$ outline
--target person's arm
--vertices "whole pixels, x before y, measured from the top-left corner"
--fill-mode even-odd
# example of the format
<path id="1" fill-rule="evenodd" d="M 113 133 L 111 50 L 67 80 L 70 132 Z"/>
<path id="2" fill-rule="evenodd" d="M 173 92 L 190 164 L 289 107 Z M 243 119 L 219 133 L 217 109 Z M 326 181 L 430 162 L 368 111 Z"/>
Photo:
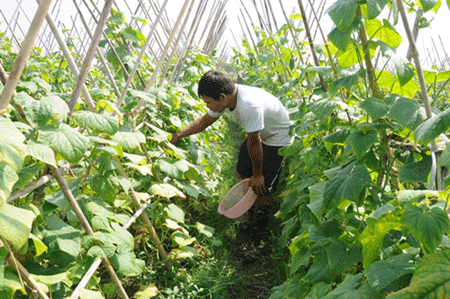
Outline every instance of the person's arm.
<path id="1" fill-rule="evenodd" d="M 247 145 L 249 154 L 252 161 L 253 167 L 253 175 L 250 180 L 249 184 L 257 195 L 264 196 L 266 193 L 266 189 L 264 184 L 263 167 L 263 152 L 261 140 L 259 131 L 255 132 L 247 133 L 248 141 Z"/>
<path id="2" fill-rule="evenodd" d="M 171 142 L 172 144 L 181 139 L 188 136 L 199 133 L 205 129 L 218 119 L 218 118 L 213 117 L 208 114 L 205 114 L 199 118 L 194 121 L 186 127 L 181 130 L 178 134 L 172 134 L 172 138 Z"/>

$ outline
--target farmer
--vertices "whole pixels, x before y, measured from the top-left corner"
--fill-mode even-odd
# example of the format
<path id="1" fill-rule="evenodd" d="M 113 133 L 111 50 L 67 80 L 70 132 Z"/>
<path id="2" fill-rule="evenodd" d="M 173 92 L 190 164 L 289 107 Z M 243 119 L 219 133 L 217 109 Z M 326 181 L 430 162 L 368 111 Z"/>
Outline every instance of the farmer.
<path id="1" fill-rule="evenodd" d="M 198 95 L 205 101 L 209 111 L 176 134 L 172 134 L 172 144 L 185 137 L 201 132 L 213 123 L 225 112 L 246 131 L 247 137 L 240 147 L 239 157 L 237 163 L 237 171 L 241 179 L 250 178 L 249 184 L 257 195 L 256 208 L 255 214 L 264 214 L 256 220 L 256 226 L 266 226 L 269 219 L 268 210 L 272 201 L 272 194 L 276 189 L 279 179 L 284 158 L 278 154 L 278 149 L 290 143 L 292 139 L 289 133 L 290 121 L 287 112 L 278 98 L 260 88 L 236 84 L 224 73 L 217 71 L 209 71 L 203 75 L 198 84 Z M 264 212 L 259 213 L 259 209 Z"/>

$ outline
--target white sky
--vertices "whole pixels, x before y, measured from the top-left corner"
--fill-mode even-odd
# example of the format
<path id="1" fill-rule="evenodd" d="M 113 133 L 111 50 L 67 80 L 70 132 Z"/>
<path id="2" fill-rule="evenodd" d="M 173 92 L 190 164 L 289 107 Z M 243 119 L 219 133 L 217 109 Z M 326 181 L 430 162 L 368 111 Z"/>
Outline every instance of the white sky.
<path id="1" fill-rule="evenodd" d="M 444 0 L 443 2 L 438 14 L 430 11 L 425 14 L 425 17 L 434 19 L 430 28 L 421 29 L 417 44 L 422 59 L 424 59 L 431 53 L 435 60 L 438 56 L 433 53 L 435 46 L 441 58 L 445 58 L 444 51 L 450 56 L 450 34 L 448 34 L 450 12 Z M 0 23 L 0 31 L 4 32 L 6 28 L 5 18 L 9 22 L 17 6 L 18 2 L 22 1 L 22 7 L 24 8 L 29 19 L 31 20 L 37 8 L 36 0 L 0 0 Z M 228 30 L 225 32 L 224 39 L 228 41 L 228 45 L 235 46 L 234 40 L 232 37 L 232 32 L 239 41 L 242 36 L 242 31 L 238 21 L 240 0 L 229 0 L 227 5 L 228 25 Z M 67 27 L 72 25 L 71 15 L 76 11 L 71 0 L 62 0 L 63 5 L 57 5 L 51 16 L 55 16 L 59 10 L 58 20 L 62 20 Z M 170 18 L 175 21 L 182 6 L 183 0 L 169 0 L 167 8 Z M 21 32 L 27 33 L 29 22 L 24 16 L 24 12 L 20 11 L 19 19 L 20 29 L 17 25 L 13 31 L 21 37 Z M 401 47 L 398 51 L 401 56 L 406 57 L 407 47 L 408 42 L 403 30 L 403 26 L 400 21 L 396 28 L 403 37 L 404 41 Z M 272 0 L 271 3 L 276 15 L 278 26 L 285 23 L 280 6 L 279 1 Z M 298 13 L 298 0 L 283 0 L 283 5 L 288 15 L 292 13 L 293 9 Z M 326 35 L 331 29 L 333 24 L 327 14 L 320 20 Z M 254 7 L 251 1 L 244 0 L 247 6 L 248 11 L 252 15 L 254 22 L 258 24 Z M 137 0 L 126 0 L 130 7 L 136 7 Z M 315 42 L 319 44 L 323 42 L 321 37 L 317 35 Z M 330 0 L 326 0 L 326 8 L 335 2 Z M 413 26 L 414 16 L 410 14 L 410 26 Z M 122 0 L 116 0 L 120 7 L 125 7 Z M 196 6 L 194 6 L 194 10 L 191 15 L 191 19 L 195 12 Z M 212 0 L 207 4 L 211 7 Z M 450 60 L 447 65 L 450 69 Z M 261 1 L 255 1 L 260 5 Z M 303 1 L 304 5 L 309 2 Z M 160 4 L 164 1 L 159 0 Z"/>

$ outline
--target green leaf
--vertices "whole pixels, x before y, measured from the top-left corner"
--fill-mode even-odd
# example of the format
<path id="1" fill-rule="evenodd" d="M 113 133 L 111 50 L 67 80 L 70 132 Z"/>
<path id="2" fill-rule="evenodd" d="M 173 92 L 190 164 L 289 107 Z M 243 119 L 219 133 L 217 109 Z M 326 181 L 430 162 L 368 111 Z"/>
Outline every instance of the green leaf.
<path id="1" fill-rule="evenodd" d="M 414 66 L 410 63 L 407 63 L 402 61 L 401 63 L 396 63 L 397 74 L 399 79 L 400 85 L 403 86 L 409 82 L 414 76 L 415 74 L 415 70 Z"/>
<path id="2" fill-rule="evenodd" d="M 74 228 L 67 224 L 56 216 L 54 215 L 46 218 L 46 222 L 49 229 L 44 231 L 44 237 L 43 241 L 48 245 L 49 253 L 62 251 L 73 257 L 77 257 L 80 251 L 80 231 Z"/>
<path id="3" fill-rule="evenodd" d="M 29 155 L 37 159 L 38 160 L 50 165 L 54 167 L 57 167 L 55 157 L 55 155 L 51 148 L 42 144 L 35 143 L 31 141 L 28 141 L 26 151 L 27 155 Z"/>
<path id="4" fill-rule="evenodd" d="M 34 257 L 37 257 L 48 251 L 48 247 L 42 242 L 42 240 L 37 237 L 33 234 L 30 234 L 30 239 L 32 240 L 36 250 Z"/>
<path id="5" fill-rule="evenodd" d="M 381 12 L 389 1 L 390 0 L 367 0 L 367 5 L 368 17 L 369 19 L 373 19 L 377 17 Z"/>
<path id="6" fill-rule="evenodd" d="M 120 12 L 116 12 L 114 15 L 108 18 L 107 22 L 109 26 L 114 25 L 119 26 L 125 24 L 125 15 Z"/>
<path id="7" fill-rule="evenodd" d="M 351 30 L 347 30 L 346 32 L 342 32 L 338 27 L 335 27 L 327 36 L 328 38 L 332 43 L 334 45 L 341 51 L 344 52 L 347 50 L 348 46 L 351 42 Z M 311 70 L 311 68 L 308 69 Z"/>
<path id="8" fill-rule="evenodd" d="M 324 137 L 323 136 L 323 141 L 335 144 L 345 144 L 345 143 L 347 139 L 350 135 L 351 133 L 350 129 L 341 129 Z"/>
<path id="9" fill-rule="evenodd" d="M 416 203 L 417 201 L 427 195 L 436 196 L 438 196 L 438 191 L 426 190 L 402 190 L 397 193 L 397 198 L 400 205 L 403 206 L 410 204 Z"/>
<path id="10" fill-rule="evenodd" d="M 341 199 L 347 199 L 353 201 L 357 200 L 364 187 L 371 183 L 371 176 L 367 169 L 364 165 L 356 165 L 352 163 L 340 171 L 337 175 L 327 182 L 324 193 L 324 206 L 328 209 L 335 207 L 340 203 Z"/>
<path id="11" fill-rule="evenodd" d="M 13 298 L 16 291 L 20 290 L 23 295 L 27 294 L 25 290 L 23 289 L 22 284 L 20 279 L 14 271 L 10 268 L 6 268 L 4 272 L 3 284 L 3 288 L 0 289 L 0 298 L 5 299 L 11 299 Z"/>
<path id="12" fill-rule="evenodd" d="M 5 163 L 11 167 L 18 173 L 22 167 L 24 161 L 25 155 L 25 145 L 24 143 L 25 137 L 16 127 L 10 119 L 0 118 L 0 164 L 1 162 Z"/>
<path id="13" fill-rule="evenodd" d="M 370 285 L 376 291 L 380 292 L 389 285 L 396 280 L 402 276 L 406 274 L 413 273 L 415 269 L 415 263 L 412 254 L 401 254 L 400 255 L 394 256 L 382 261 L 377 261 L 372 264 L 369 269 L 364 272 L 364 274 L 367 278 Z"/>
<path id="14" fill-rule="evenodd" d="M 36 216 L 33 212 L 13 206 L 8 204 L 4 204 L 0 209 L 0 236 L 10 244 L 18 251 L 28 240 L 31 230 L 32 224 Z"/>
<path id="15" fill-rule="evenodd" d="M 67 277 L 67 273 L 66 272 L 62 272 L 62 273 L 51 275 L 32 275 L 33 278 L 38 282 L 44 284 L 48 286 L 59 283 L 59 282 L 63 282 L 67 284 L 71 283 Z"/>
<path id="16" fill-rule="evenodd" d="M 123 31 L 122 29 L 122 33 L 126 39 L 141 45 L 145 42 L 145 36 L 139 31 L 133 28 L 128 26 Z"/>
<path id="17" fill-rule="evenodd" d="M 112 116 L 103 114 L 99 114 L 88 111 L 79 111 L 74 113 L 73 117 L 82 128 L 87 126 L 109 134 L 114 135 L 119 129 L 119 124 L 117 118 Z"/>
<path id="18" fill-rule="evenodd" d="M 15 183 L 20 179 L 15 171 L 15 170 L 8 165 L 0 162 L 0 209 L 1 209 L 10 195 L 13 187 Z"/>
<path id="19" fill-rule="evenodd" d="M 157 287 L 156 286 L 152 284 L 144 287 L 143 288 L 141 287 L 140 291 L 136 292 L 134 296 L 135 296 L 136 299 L 149 299 L 154 297 L 158 295 L 159 292 Z"/>
<path id="20" fill-rule="evenodd" d="M 39 171 L 42 167 L 42 163 L 35 163 L 33 164 L 28 166 L 24 168 L 19 172 L 18 177 L 19 175 L 19 180 L 17 181 L 13 187 L 13 190 L 18 189 L 23 189 L 26 185 L 29 181 L 30 182 Z"/>
<path id="21" fill-rule="evenodd" d="M 402 125 L 414 131 L 426 118 L 426 113 L 424 108 L 417 103 L 417 101 L 402 97 L 399 97 L 391 108 L 388 114 L 388 117 L 392 118 Z"/>
<path id="22" fill-rule="evenodd" d="M 325 99 L 313 102 L 308 105 L 311 110 L 318 119 L 323 120 L 327 119 L 331 114 L 334 110 L 338 103 L 328 98 L 326 99 Z"/>
<path id="23" fill-rule="evenodd" d="M 133 129 L 128 126 L 121 126 L 116 134 L 112 136 L 112 139 L 118 142 L 123 149 L 131 151 L 139 147 L 141 143 L 145 143 L 146 142 L 145 135 L 140 132 L 140 131 Z"/>
<path id="24" fill-rule="evenodd" d="M 346 0 L 338 0 L 331 5 L 328 9 L 327 12 L 335 24 L 342 32 L 346 32 L 349 28 L 353 21 L 355 17 L 357 5 L 357 1 L 351 0 L 350 1 Z"/>
<path id="25" fill-rule="evenodd" d="M 198 222 L 196 222 L 196 227 L 199 232 L 199 233 L 203 234 L 209 238 L 211 238 L 213 236 L 215 229 L 211 227 Z"/>
<path id="26" fill-rule="evenodd" d="M 340 86 L 344 87 L 347 89 L 349 89 L 356 84 L 357 84 L 362 72 L 366 73 L 364 69 L 363 72 L 359 71 L 354 74 L 349 76 L 345 76 L 338 79 L 330 83 L 333 85 L 338 87 Z"/>
<path id="27" fill-rule="evenodd" d="M 323 193 L 324 193 L 327 182 L 320 182 L 320 183 L 313 185 L 309 187 L 310 195 L 310 202 L 307 206 L 317 218 L 320 222 L 322 220 L 323 212 L 324 214 L 325 207 L 323 203 Z"/>
<path id="28" fill-rule="evenodd" d="M 439 208 L 435 207 L 428 211 L 424 211 L 419 207 L 407 205 L 401 221 L 408 226 L 408 227 L 424 248 L 426 252 L 431 253 L 435 252 L 436 247 L 441 243 L 444 232 L 445 234 L 450 228 L 450 221 L 446 212 Z"/>
<path id="29" fill-rule="evenodd" d="M 420 0 L 420 2 L 424 11 L 425 12 L 426 12 L 430 10 L 436 5 L 438 1 L 436 0 Z"/>
<path id="30" fill-rule="evenodd" d="M 375 224 L 374 228 L 367 226 L 361 234 L 360 237 L 360 241 L 363 246 L 364 268 L 368 269 L 372 262 L 377 259 L 380 253 L 382 246 L 383 240 L 386 234 L 391 230 L 402 230 L 405 226 L 400 222 L 400 218 L 396 216 L 389 212 L 379 219 Z"/>
<path id="31" fill-rule="evenodd" d="M 369 97 L 360 104 L 360 107 L 365 110 L 368 115 L 373 119 L 371 120 L 377 120 L 383 117 L 388 113 L 389 109 L 389 107 L 381 100 L 377 98 L 371 97 Z"/>
<path id="32" fill-rule="evenodd" d="M 364 156 L 371 147 L 373 145 L 377 142 L 378 142 L 378 132 L 375 130 L 369 130 L 365 132 L 361 130 L 356 130 L 349 136 L 347 140 L 350 144 L 353 150 L 353 151 L 357 156 L 360 159 Z"/>
<path id="33" fill-rule="evenodd" d="M 426 255 L 423 257 L 415 271 L 409 286 L 395 293 L 389 295 L 385 298 L 390 299 L 435 298 L 448 298 L 448 289 L 450 289 L 450 250 L 444 250 L 444 251 L 437 253 Z"/>
<path id="34" fill-rule="evenodd" d="M 166 212 L 167 217 L 178 222 L 179 223 L 184 223 L 185 219 L 185 216 L 184 211 L 174 204 L 169 204 L 168 206 L 164 208 L 165 214 Z"/>
<path id="35" fill-rule="evenodd" d="M 339 66 L 343 68 L 347 68 L 352 66 L 356 64 L 362 59 L 364 59 L 364 50 L 362 44 L 361 44 L 356 47 L 352 45 L 350 45 L 346 52 L 342 53 L 338 56 L 338 62 Z M 371 59 L 375 56 L 376 49 L 379 46 L 374 42 L 369 42 L 368 50 L 370 55 Z"/>
<path id="36" fill-rule="evenodd" d="M 136 258 L 133 252 L 127 252 L 120 254 L 116 254 L 111 257 L 111 264 L 121 273 L 127 276 L 134 276 L 138 275 L 142 273 L 145 267 L 145 262 Z"/>
<path id="37" fill-rule="evenodd" d="M 92 177 L 90 183 L 92 190 L 96 191 L 98 195 L 99 195 L 103 198 L 109 203 L 113 203 L 116 198 L 116 190 L 118 185 L 117 185 L 115 180 L 113 179 L 112 175 L 108 176 L 106 176 L 101 174 L 97 174 L 93 176 Z"/>
<path id="38" fill-rule="evenodd" d="M 431 156 L 421 152 L 422 159 L 419 161 L 405 164 L 400 168 L 399 173 L 399 180 L 401 183 L 408 182 L 417 182 L 428 183 L 428 176 L 431 170 L 432 164 L 432 160 Z"/>
<path id="39" fill-rule="evenodd" d="M 173 241 L 180 247 L 182 247 L 190 245 L 197 240 L 196 239 L 195 237 L 190 237 L 183 233 L 179 231 L 175 231 L 174 233 L 173 231 L 171 238 L 172 236 Z"/>
<path id="40" fill-rule="evenodd" d="M 372 39 L 376 39 L 384 43 L 390 47 L 394 49 L 398 48 L 402 42 L 402 38 L 400 34 L 391 26 L 389 22 L 384 20 L 383 23 L 377 19 L 370 20 L 366 20 L 365 25 L 368 36 Z M 376 1 L 380 1 L 380 0 L 373 0 Z M 386 0 L 381 0 L 382 1 Z"/>
<path id="41" fill-rule="evenodd" d="M 438 114 L 427 120 L 421 124 L 415 129 L 414 136 L 414 140 L 416 144 L 419 142 L 423 144 L 427 144 L 437 137 L 442 133 L 445 133 L 450 127 L 450 109 L 448 109 Z"/>
<path id="42" fill-rule="evenodd" d="M 319 283 L 314 284 L 310 291 L 306 297 L 303 298 L 306 299 L 321 299 L 327 295 L 332 289 L 332 288 L 331 284 L 328 284 L 323 282 L 319 282 Z"/>
<path id="43" fill-rule="evenodd" d="M 368 283 L 361 284 L 362 273 L 354 275 L 347 274 L 345 278 L 344 282 L 340 283 L 334 290 L 330 292 L 324 297 L 321 299 L 363 299 L 368 298 L 375 299 L 382 298 L 382 296 L 373 290 Z"/>
<path id="44" fill-rule="evenodd" d="M 39 141 L 49 146 L 58 153 L 66 160 L 71 163 L 75 163 L 79 161 L 84 155 L 87 149 L 89 143 L 89 139 L 80 133 L 75 129 L 61 122 L 57 128 L 49 125 L 45 127 L 40 129 Z"/>
<path id="45" fill-rule="evenodd" d="M 155 184 L 151 186 L 150 190 L 152 194 L 167 198 L 171 198 L 175 196 L 178 196 L 185 199 L 185 195 L 179 190 L 175 187 L 171 185 L 166 183 L 161 183 L 163 184 Z"/>
<path id="46" fill-rule="evenodd" d="M 147 103 L 154 105 L 156 104 L 155 96 L 153 94 L 137 90 L 131 89 L 129 89 L 128 92 L 132 97 L 145 100 Z"/>
<path id="47" fill-rule="evenodd" d="M 56 96 L 49 97 L 45 97 L 38 101 L 33 99 L 28 105 L 24 107 L 24 112 L 28 120 L 32 123 L 40 127 L 45 126 L 48 122 L 56 114 L 60 116 L 60 120 L 65 121 L 69 111 L 69 108 L 66 102 L 60 98 Z"/>
<path id="48" fill-rule="evenodd" d="M 81 289 L 79 295 L 80 293 L 80 299 L 103 299 L 105 298 L 101 292 L 99 291 L 94 291 L 85 289 Z"/>

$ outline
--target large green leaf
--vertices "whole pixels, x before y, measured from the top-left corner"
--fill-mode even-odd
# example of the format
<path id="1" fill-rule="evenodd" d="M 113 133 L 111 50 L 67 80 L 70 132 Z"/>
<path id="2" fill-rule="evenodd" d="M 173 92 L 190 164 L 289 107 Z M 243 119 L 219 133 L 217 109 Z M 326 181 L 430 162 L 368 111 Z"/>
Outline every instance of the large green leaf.
<path id="1" fill-rule="evenodd" d="M 427 183 L 429 174 L 431 170 L 432 164 L 432 160 L 431 156 L 421 152 L 422 160 L 406 164 L 401 167 L 399 171 L 399 180 L 401 183 L 408 182 L 418 182 Z"/>
<path id="2" fill-rule="evenodd" d="M 412 254 L 401 254 L 400 255 L 394 256 L 382 261 L 377 261 L 372 264 L 364 273 L 367 278 L 370 285 L 373 289 L 380 292 L 381 291 L 390 284 L 402 276 L 406 274 L 413 273 L 415 269 L 415 263 Z"/>
<path id="3" fill-rule="evenodd" d="M 118 132 L 112 136 L 112 139 L 118 142 L 124 150 L 128 150 L 130 151 L 135 149 L 139 147 L 141 143 L 145 143 L 146 142 L 145 135 L 140 132 L 140 131 L 133 129 L 128 126 L 121 126 Z"/>
<path id="4" fill-rule="evenodd" d="M 438 114 L 427 120 L 421 124 L 415 129 L 414 136 L 415 143 L 419 142 L 423 144 L 427 144 L 437 137 L 442 133 L 445 133 L 450 127 L 450 109 L 448 109 Z"/>
<path id="5" fill-rule="evenodd" d="M 359 29 L 359 28 L 362 23 L 360 18 L 355 18 L 353 22 L 347 31 L 343 32 L 337 27 L 332 30 L 328 35 L 328 38 L 340 51 L 345 52 L 348 48 L 348 47 L 351 42 L 351 36 L 352 32 L 353 32 Z M 313 68 L 309 68 L 309 70 L 317 70 L 317 68 L 322 68 L 320 67 L 311 67 Z M 321 72 L 321 69 L 318 69 L 319 73 Z M 329 69 L 329 72 L 331 72 L 331 69 Z M 321 74 L 324 75 L 328 75 L 326 74 Z"/>
<path id="6" fill-rule="evenodd" d="M 175 196 L 179 196 L 180 197 L 185 198 L 185 196 L 182 192 L 172 185 L 165 183 L 161 183 L 163 184 L 156 184 L 152 185 L 150 189 L 152 194 L 153 194 L 167 198 L 171 198 Z"/>
<path id="7" fill-rule="evenodd" d="M 4 274 L 3 282 L 3 286 L 0 290 L 0 298 L 5 299 L 13 299 L 16 292 L 16 291 L 20 290 L 23 295 L 27 294 L 25 290 L 24 288 L 23 290 L 22 284 L 20 279 L 14 271 L 10 268 L 6 268 Z"/>
<path id="8" fill-rule="evenodd" d="M 4 118 L 0 118 L 0 161 L 5 163 L 11 167 L 18 173 L 22 167 L 24 161 L 25 155 L 25 145 L 24 143 L 25 137 L 16 127 L 10 119 Z"/>
<path id="9" fill-rule="evenodd" d="M 352 163 L 340 171 L 337 175 L 327 182 L 324 193 L 324 205 L 327 209 L 335 207 L 340 203 L 341 199 L 347 199 L 353 201 L 357 200 L 364 187 L 371 183 L 371 178 L 370 174 L 367 169 L 364 165 L 355 165 L 355 163 Z"/>
<path id="10" fill-rule="evenodd" d="M 438 1 L 436 0 L 420 0 L 420 2 L 423 8 L 424 12 L 426 12 L 430 10 L 436 5 Z"/>
<path id="11" fill-rule="evenodd" d="M 331 114 L 334 110 L 338 103 L 328 98 L 322 100 L 316 101 L 309 104 L 309 107 L 314 114 L 315 115 L 316 115 L 318 119 L 322 120 L 326 120 Z"/>
<path id="12" fill-rule="evenodd" d="M 29 182 L 34 178 L 42 167 L 42 163 L 34 163 L 24 168 L 19 172 L 18 177 L 19 175 L 19 179 L 15 184 L 14 183 L 13 190 L 18 189 L 23 189 L 26 185 Z"/>
<path id="13" fill-rule="evenodd" d="M 417 101 L 402 97 L 399 97 L 391 108 L 388 114 L 388 117 L 392 118 L 402 125 L 414 131 L 426 118 L 426 113 L 424 108 L 417 103 Z"/>
<path id="14" fill-rule="evenodd" d="M 16 182 L 17 182 L 19 178 L 15 170 L 8 165 L 0 162 L 0 208 L 3 206 L 7 199 L 10 195 L 13 187 Z"/>
<path id="15" fill-rule="evenodd" d="M 43 97 L 40 101 L 35 100 L 29 101 L 28 104 L 24 107 L 24 111 L 27 118 L 30 122 L 40 127 L 42 127 L 46 125 L 50 119 L 52 119 L 54 115 L 58 115 L 61 121 L 65 121 L 69 112 L 69 108 L 66 102 L 57 96 L 51 96 L 49 97 Z"/>
<path id="16" fill-rule="evenodd" d="M 324 297 L 321 299 L 369 299 L 367 298 L 373 299 L 382 298 L 382 296 L 373 290 L 368 283 L 361 284 L 362 274 L 351 275 L 347 274 L 345 278 L 344 282 L 340 283 L 334 290 L 330 292 Z"/>
<path id="17" fill-rule="evenodd" d="M 408 226 L 408 227 L 422 245 L 426 252 L 430 253 L 434 252 L 437 246 L 441 243 L 443 235 L 450 229 L 450 221 L 446 212 L 439 208 L 435 207 L 428 211 L 424 211 L 419 207 L 407 205 L 404 213 L 402 217 L 401 222 Z"/>
<path id="18" fill-rule="evenodd" d="M 28 141 L 26 150 L 27 154 L 47 164 L 57 167 L 55 157 L 55 155 L 51 148 L 42 144 L 35 143 L 31 141 Z"/>
<path id="19" fill-rule="evenodd" d="M 57 128 L 49 125 L 45 127 L 40 129 L 39 141 L 46 145 L 50 146 L 54 150 L 70 163 L 75 163 L 79 161 L 84 155 L 87 149 L 89 143 L 89 139 L 83 135 L 73 128 L 61 122 Z"/>
<path id="20" fill-rule="evenodd" d="M 88 111 L 80 111 L 75 113 L 74 113 L 73 117 L 78 123 L 81 127 L 87 126 L 107 133 L 113 136 L 119 129 L 119 124 L 117 118 L 112 116 L 103 114 L 99 114 Z"/>
<path id="21" fill-rule="evenodd" d="M 389 107 L 381 100 L 377 98 L 371 97 L 369 97 L 360 104 L 360 107 L 366 111 L 370 116 L 373 120 L 377 120 L 385 116 L 389 110 Z"/>
<path id="22" fill-rule="evenodd" d="M 107 176 L 100 174 L 95 174 L 91 179 L 90 183 L 91 187 L 94 191 L 108 202 L 113 203 L 116 197 L 116 190 L 118 186 L 118 185 L 112 176 L 112 175 Z"/>
<path id="23" fill-rule="evenodd" d="M 317 218 L 320 222 L 322 219 L 323 213 L 325 209 L 323 202 L 323 196 L 327 182 L 320 182 L 320 183 L 313 185 L 309 187 L 310 193 L 310 202 L 307 206 Z"/>
<path id="24" fill-rule="evenodd" d="M 386 234 L 391 230 L 401 230 L 406 226 L 400 222 L 400 218 L 396 216 L 391 213 L 387 213 L 382 217 L 375 223 L 374 228 L 367 226 L 361 234 L 360 236 L 360 240 L 363 246 L 364 268 L 368 269 L 372 262 L 378 258 L 382 246 L 383 240 Z"/>
<path id="25" fill-rule="evenodd" d="M 347 68 L 352 66 L 358 63 L 359 61 L 364 60 L 364 49 L 362 44 L 361 44 L 356 47 L 351 44 L 348 48 L 347 51 L 338 55 L 338 62 L 339 66 L 343 68 Z M 368 49 L 371 59 L 373 58 L 376 52 L 376 50 L 378 46 L 375 42 L 370 41 L 369 44 Z"/>
<path id="26" fill-rule="evenodd" d="M 389 1 L 390 0 L 367 0 L 367 5 L 368 17 L 369 19 L 373 19 L 377 17 L 381 12 Z"/>
<path id="27" fill-rule="evenodd" d="M 369 130 L 365 132 L 362 130 L 356 130 L 349 136 L 347 140 L 350 144 L 353 150 L 353 151 L 360 160 L 367 152 L 371 147 L 373 145 L 377 142 L 378 142 L 378 132 L 375 130 Z"/>
<path id="28" fill-rule="evenodd" d="M 169 204 L 168 206 L 164 208 L 165 213 L 166 213 L 169 218 L 178 222 L 179 223 L 184 223 L 185 219 L 185 215 L 183 210 L 176 205 L 174 204 Z"/>
<path id="29" fill-rule="evenodd" d="M 346 32 L 349 28 L 353 21 L 355 17 L 357 5 L 357 1 L 353 0 L 338 0 L 331 5 L 328 9 L 327 12 L 335 24 L 342 32 Z"/>
<path id="30" fill-rule="evenodd" d="M 445 299 L 449 298 L 450 280 L 450 250 L 447 249 L 441 252 L 427 255 L 424 256 L 420 262 L 413 276 L 409 286 L 395 293 L 391 294 L 386 297 L 388 299 L 427 299 L 425 298 Z"/>
<path id="31" fill-rule="evenodd" d="M 349 89 L 356 84 L 357 84 L 360 77 L 362 78 L 365 77 L 366 70 L 361 70 L 352 75 L 342 77 L 330 83 L 333 85 L 338 87 L 340 86 L 344 87 L 347 89 Z"/>
<path id="32" fill-rule="evenodd" d="M 7 241 L 18 251 L 28 240 L 31 229 L 32 224 L 36 215 L 32 212 L 28 210 L 22 209 L 8 204 L 4 204 L 0 209 L 0 234 L 3 239 Z"/>
<path id="33" fill-rule="evenodd" d="M 332 289 L 331 284 L 323 283 L 325 282 L 321 282 L 313 285 L 313 286 L 308 294 L 304 299 L 321 299 L 327 295 L 331 290 Z"/>
<path id="34" fill-rule="evenodd" d="M 392 27 L 388 21 L 384 20 L 383 23 L 377 19 L 373 19 L 365 21 L 365 25 L 368 36 L 372 39 L 374 38 L 381 41 L 387 45 L 392 48 L 398 48 L 402 41 L 402 38 L 398 32 Z M 373 0 L 376 1 L 381 1 L 379 0 Z M 387 0 L 380 0 L 385 1 Z"/>
<path id="35" fill-rule="evenodd" d="M 111 257 L 111 264 L 121 273 L 128 276 L 135 276 L 141 274 L 145 267 L 145 262 L 136 258 L 133 252 L 127 252 L 125 253 L 117 253 Z"/>
<path id="36" fill-rule="evenodd" d="M 80 246 L 81 242 L 80 235 L 80 231 L 74 228 L 67 224 L 56 216 L 54 215 L 46 217 L 46 221 L 48 228 L 44 233 L 44 242 L 48 245 L 49 253 L 58 252 L 62 251 L 73 257 L 77 257 L 80 251 Z"/>
<path id="37" fill-rule="evenodd" d="M 395 79 L 394 75 L 385 70 L 381 72 L 377 71 L 376 74 L 378 78 L 377 82 L 378 82 L 380 87 L 385 88 L 391 93 L 401 95 L 410 98 L 414 98 L 416 92 L 420 91 L 418 84 L 414 80 L 410 80 L 409 82 L 402 86 L 400 85 L 399 81 Z"/>

